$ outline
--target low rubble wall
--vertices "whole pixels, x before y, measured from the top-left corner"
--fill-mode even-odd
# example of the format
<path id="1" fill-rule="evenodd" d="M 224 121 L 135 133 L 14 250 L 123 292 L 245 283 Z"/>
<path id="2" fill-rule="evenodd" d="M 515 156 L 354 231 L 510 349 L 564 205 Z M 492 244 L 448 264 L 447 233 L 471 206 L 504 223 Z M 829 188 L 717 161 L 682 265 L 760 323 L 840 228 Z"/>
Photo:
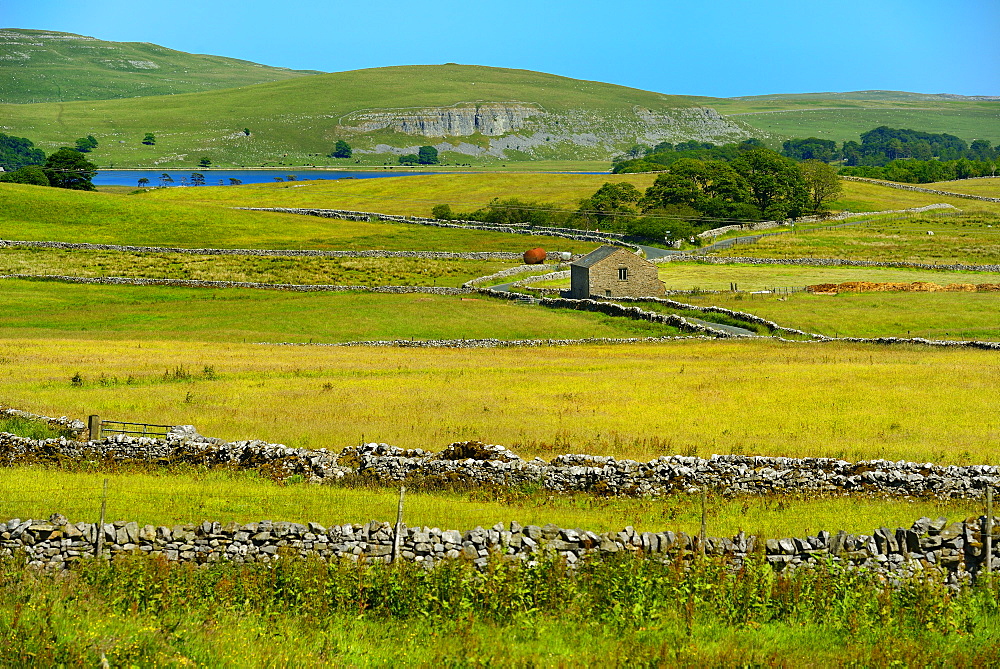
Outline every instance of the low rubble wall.
<path id="1" fill-rule="evenodd" d="M 581 454 L 565 454 L 548 461 L 537 458 L 527 461 L 502 446 L 458 441 L 437 452 L 370 443 L 337 450 L 293 448 L 257 440 L 229 442 L 203 437 L 191 431 L 171 434 L 167 440 L 121 435 L 86 442 L 62 439 L 35 440 L 0 432 L 0 466 L 53 462 L 63 459 L 129 461 L 168 464 L 177 462 L 258 470 L 274 479 L 297 475 L 310 482 L 320 483 L 354 479 L 359 482 L 502 486 L 537 485 L 555 492 L 583 491 L 601 495 L 654 497 L 677 493 L 687 493 L 706 487 L 723 496 L 790 494 L 849 494 L 883 498 L 982 498 L 987 487 L 1000 484 L 1000 468 L 990 465 L 942 466 L 929 463 L 877 460 L 851 462 L 830 458 L 796 458 L 736 455 L 713 455 L 709 458 L 675 455 L 663 456 L 647 462 Z"/>
<path id="2" fill-rule="evenodd" d="M 268 289 L 295 292 L 334 292 L 357 291 L 394 294 L 421 293 L 444 295 L 459 295 L 472 293 L 473 289 L 461 287 L 394 286 L 326 285 L 286 284 L 198 280 L 119 277 L 77 277 L 54 275 L 0 274 L 0 279 L 23 279 L 41 281 L 52 281 L 82 284 L 150 286 L 166 286 L 200 288 L 215 288 L 219 289 L 236 288 Z"/>
<path id="3" fill-rule="evenodd" d="M 555 237 L 578 241 L 586 241 L 627 247 L 639 251 L 638 246 L 624 241 L 625 234 L 617 233 L 593 233 L 579 229 L 544 226 L 534 226 L 527 224 L 493 224 L 481 221 L 461 220 L 448 220 L 348 210 L 305 208 L 264 208 L 236 207 L 245 210 L 306 215 L 353 221 L 376 221 L 411 224 L 439 227 L 498 232 L 526 235 Z"/>
<path id="4" fill-rule="evenodd" d="M 682 532 L 639 532 L 630 526 L 619 532 L 600 533 L 554 526 L 521 525 L 516 522 L 463 531 L 400 526 L 398 559 L 432 567 L 443 560 L 466 559 L 483 568 L 491 558 L 530 562 L 546 556 L 558 556 L 571 565 L 584 560 L 627 554 L 659 560 L 692 559 L 699 554 L 728 557 L 733 568 L 738 568 L 749 555 L 762 551 L 768 564 L 778 571 L 829 562 L 900 580 L 926 573 L 941 573 L 949 584 L 959 587 L 985 567 L 985 517 L 950 523 L 945 519 L 920 518 L 909 528 L 879 528 L 870 535 L 822 532 L 810 537 L 760 540 L 742 533 L 732 537 L 702 539 Z M 78 560 L 97 556 L 98 539 L 102 543 L 101 557 L 138 554 L 191 563 L 236 562 L 268 562 L 285 556 L 333 560 L 344 559 L 367 563 L 392 561 L 396 531 L 388 522 L 326 526 L 320 524 L 264 521 L 244 524 L 205 521 L 195 525 L 155 526 L 123 521 L 102 524 L 70 521 L 58 513 L 45 520 L 0 520 L 0 558 L 23 556 L 29 566 L 61 569 Z M 1000 568 L 1000 542 L 994 528 L 990 567 Z"/>

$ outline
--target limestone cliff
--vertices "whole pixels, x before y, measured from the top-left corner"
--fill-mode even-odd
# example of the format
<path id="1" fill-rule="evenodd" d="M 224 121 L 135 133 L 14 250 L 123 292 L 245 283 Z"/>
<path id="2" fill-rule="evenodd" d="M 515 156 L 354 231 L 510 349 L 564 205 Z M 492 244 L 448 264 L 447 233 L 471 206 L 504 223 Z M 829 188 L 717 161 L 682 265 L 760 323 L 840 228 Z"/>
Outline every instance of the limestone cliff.
<path id="1" fill-rule="evenodd" d="M 357 132 L 368 132 L 387 129 L 405 134 L 429 137 L 458 137 L 469 136 L 477 133 L 488 136 L 500 136 L 524 128 L 526 119 L 546 112 L 537 106 L 513 102 L 509 103 L 480 103 L 464 104 L 447 107 L 415 109 L 391 109 L 355 112 L 346 116 L 341 120 L 343 126 Z"/>
<path id="2" fill-rule="evenodd" d="M 432 108 L 362 110 L 341 117 L 337 135 L 353 135 L 359 153 L 413 154 L 420 145 L 406 142 L 364 144 L 364 134 L 385 130 L 405 135 L 440 140 L 433 144 L 438 150 L 477 156 L 486 155 L 507 159 L 512 151 L 538 158 L 586 158 L 607 159 L 638 143 L 652 145 L 664 141 L 674 142 L 692 140 L 722 143 L 741 140 L 762 134 L 723 116 L 713 109 L 703 107 L 652 109 L 638 107 L 610 111 L 587 109 L 574 109 L 557 112 L 546 111 L 540 105 L 517 102 L 479 102 Z M 453 139 L 478 135 L 479 141 L 453 141 Z"/>

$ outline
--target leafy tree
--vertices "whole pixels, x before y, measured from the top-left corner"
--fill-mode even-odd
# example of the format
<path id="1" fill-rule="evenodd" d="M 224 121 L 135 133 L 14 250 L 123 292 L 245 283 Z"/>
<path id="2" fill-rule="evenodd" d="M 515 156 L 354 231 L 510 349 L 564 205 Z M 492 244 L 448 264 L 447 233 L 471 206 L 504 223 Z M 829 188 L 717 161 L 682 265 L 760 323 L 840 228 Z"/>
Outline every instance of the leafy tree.
<path id="1" fill-rule="evenodd" d="M 51 186 L 50 182 L 42 167 L 37 165 L 29 165 L 10 172 L 0 173 L 0 181 L 11 183 L 46 186 Z"/>
<path id="2" fill-rule="evenodd" d="M 229 178 L 229 185 L 233 186 L 240 185 L 243 183 L 241 179 L 235 178 Z"/>
<path id="3" fill-rule="evenodd" d="M 416 154 L 407 154 L 405 155 L 400 155 L 398 158 L 398 163 L 401 165 L 412 165 L 419 164 L 419 156 Z"/>
<path id="4" fill-rule="evenodd" d="M 768 219 L 781 219 L 799 216 L 808 201 L 808 190 L 798 166 L 792 161 L 766 148 L 756 148 L 744 153 L 732 162 L 733 168 L 746 179 L 749 190 L 749 203 L 754 205 Z"/>
<path id="5" fill-rule="evenodd" d="M 205 176 L 201 173 L 196 172 L 191 174 L 190 182 L 194 186 L 205 186 Z"/>
<path id="6" fill-rule="evenodd" d="M 826 162 L 811 160 L 802 163 L 799 167 L 806 185 L 809 190 L 812 211 L 816 212 L 820 211 L 825 202 L 835 199 L 842 191 L 842 183 L 834 168 Z"/>
<path id="7" fill-rule="evenodd" d="M 438 163 L 438 152 L 436 148 L 432 146 L 421 146 L 417 154 L 418 158 L 417 162 L 422 165 L 432 165 Z"/>
<path id="8" fill-rule="evenodd" d="M 432 217 L 441 220 L 451 220 L 455 217 L 449 204 L 438 204 L 432 208 Z"/>
<path id="9" fill-rule="evenodd" d="M 152 133 L 146 133 L 141 143 L 145 145 L 151 145 L 149 146 L 155 145 L 156 141 L 155 135 Z"/>
<path id="10" fill-rule="evenodd" d="M 581 201 L 579 208 L 574 218 L 581 222 L 590 230 L 591 226 L 614 230 L 624 230 L 627 224 L 637 213 L 635 206 L 641 199 L 642 195 L 631 183 L 625 182 L 606 183 L 591 197 Z"/>
<path id="11" fill-rule="evenodd" d="M 210 158 L 206 157 L 202 157 L 199 162 L 199 167 L 206 168 L 210 166 L 212 162 Z"/>
<path id="12" fill-rule="evenodd" d="M 149 178 L 143 177 L 139 179 L 138 180 L 138 186 L 141 187 L 147 187 L 150 182 Z"/>
<path id="13" fill-rule="evenodd" d="M 98 141 L 91 135 L 84 138 L 80 138 L 76 140 L 76 150 L 81 153 L 85 153 L 89 152 L 98 146 Z"/>
<path id="14" fill-rule="evenodd" d="M 812 137 L 805 139 L 793 139 L 784 141 L 782 155 L 801 161 L 808 160 L 817 160 L 825 162 L 829 162 L 839 159 L 840 155 L 835 141 Z"/>
<path id="15" fill-rule="evenodd" d="M 29 139 L 12 136 L 0 133 L 0 166 L 5 170 L 15 170 L 30 165 L 40 165 L 45 162 L 46 157 L 43 151 L 34 147 L 33 143 Z"/>
<path id="16" fill-rule="evenodd" d="M 166 186 L 169 184 L 175 183 L 173 179 L 168 173 L 163 173 L 160 177 L 160 182 L 161 186 Z"/>
<path id="17" fill-rule="evenodd" d="M 68 148 L 61 148 L 46 159 L 43 170 L 52 186 L 62 188 L 80 190 L 95 190 L 91 180 L 96 174 L 96 166 L 90 162 L 78 151 Z"/>
<path id="18" fill-rule="evenodd" d="M 329 156 L 336 158 L 351 158 L 353 151 L 350 145 L 345 140 L 338 140 L 333 151 Z"/>

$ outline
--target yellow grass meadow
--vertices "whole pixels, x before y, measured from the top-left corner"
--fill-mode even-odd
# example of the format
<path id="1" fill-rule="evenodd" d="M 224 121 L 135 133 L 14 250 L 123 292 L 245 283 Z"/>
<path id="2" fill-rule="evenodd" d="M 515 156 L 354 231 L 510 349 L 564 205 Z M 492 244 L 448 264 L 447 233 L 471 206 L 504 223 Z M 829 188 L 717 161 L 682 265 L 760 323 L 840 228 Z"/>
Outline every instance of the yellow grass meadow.
<path id="1" fill-rule="evenodd" d="M 232 440 L 256 438 L 293 445 L 339 450 L 362 440 L 438 450 L 454 440 L 476 439 L 508 446 L 526 458 L 572 452 L 647 459 L 666 454 L 740 453 L 791 456 L 827 456 L 853 460 L 880 458 L 962 464 L 994 462 L 1000 427 L 997 411 L 1000 359 L 994 351 L 824 343 L 689 341 L 644 345 L 580 345 L 548 348 L 454 349 L 347 348 L 186 342 L 4 339 L 0 343 L 0 403 L 47 415 L 83 417 L 93 413 L 109 419 L 196 426 L 203 434 Z M 85 381 L 79 388 L 70 382 L 78 372 Z"/>

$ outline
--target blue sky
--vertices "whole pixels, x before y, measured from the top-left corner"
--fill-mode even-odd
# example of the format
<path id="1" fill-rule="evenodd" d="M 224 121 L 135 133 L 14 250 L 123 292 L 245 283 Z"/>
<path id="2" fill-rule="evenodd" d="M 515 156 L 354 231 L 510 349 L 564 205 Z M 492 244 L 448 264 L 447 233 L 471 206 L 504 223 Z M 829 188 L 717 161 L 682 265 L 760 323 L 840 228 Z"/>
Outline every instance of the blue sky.
<path id="1" fill-rule="evenodd" d="M 234 57 L 282 67 L 336 71 L 391 65 L 453 62 L 528 69 L 675 94 L 721 96 L 879 89 L 972 95 L 1000 95 L 1000 1 L 996 0 L 713 0 L 522 1 L 462 3 L 400 1 L 360 2 L 323 1 L 147 2 L 111 0 L 1 0 L 0 27 L 47 29 L 78 33 L 115 41 L 145 41 L 184 51 Z"/>

